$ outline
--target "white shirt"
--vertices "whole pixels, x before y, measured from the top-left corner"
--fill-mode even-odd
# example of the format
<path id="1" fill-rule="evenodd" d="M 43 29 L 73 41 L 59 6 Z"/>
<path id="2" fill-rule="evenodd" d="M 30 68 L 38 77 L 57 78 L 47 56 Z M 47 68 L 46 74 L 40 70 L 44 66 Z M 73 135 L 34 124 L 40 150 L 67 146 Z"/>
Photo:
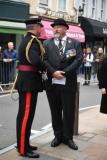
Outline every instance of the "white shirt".
<path id="1" fill-rule="evenodd" d="M 94 57 L 92 53 L 91 54 L 90 56 L 89 53 L 86 57 L 86 62 L 84 64 L 85 67 L 91 67 L 92 65 L 92 61 L 93 63 Z"/>
<path id="2" fill-rule="evenodd" d="M 62 39 L 61 43 L 62 43 L 63 48 L 63 52 L 64 54 L 66 44 L 67 38 L 66 34 Z M 57 47 L 58 47 L 59 43 L 59 38 L 54 38 L 54 42 Z"/>

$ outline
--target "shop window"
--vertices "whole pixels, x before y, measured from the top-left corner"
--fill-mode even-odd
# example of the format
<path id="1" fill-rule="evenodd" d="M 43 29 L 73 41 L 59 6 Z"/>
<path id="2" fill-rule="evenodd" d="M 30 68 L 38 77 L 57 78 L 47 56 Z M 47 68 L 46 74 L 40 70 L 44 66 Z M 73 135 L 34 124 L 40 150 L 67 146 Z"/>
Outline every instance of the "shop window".
<path id="1" fill-rule="evenodd" d="M 104 11 L 105 4 L 105 0 L 102 0 L 101 3 L 101 20 L 104 20 L 104 13 L 105 9 Z"/>
<path id="2" fill-rule="evenodd" d="M 82 0 L 82 5 L 83 11 L 83 15 L 85 15 L 86 11 L 86 0 Z"/>
<path id="3" fill-rule="evenodd" d="M 67 11 L 67 0 L 58 0 L 58 11 L 63 11 L 63 12 Z"/>
<path id="4" fill-rule="evenodd" d="M 41 6 L 48 7 L 49 5 L 49 0 L 39 0 L 40 7 Z"/>
<path id="5" fill-rule="evenodd" d="M 92 0 L 92 18 L 95 18 L 95 12 L 96 4 L 96 0 Z"/>

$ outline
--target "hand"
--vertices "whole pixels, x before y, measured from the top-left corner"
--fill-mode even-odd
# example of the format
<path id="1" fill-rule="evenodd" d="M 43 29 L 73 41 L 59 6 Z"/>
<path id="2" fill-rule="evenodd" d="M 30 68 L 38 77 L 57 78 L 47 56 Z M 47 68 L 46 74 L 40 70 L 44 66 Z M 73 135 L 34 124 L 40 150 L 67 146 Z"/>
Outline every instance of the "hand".
<path id="1" fill-rule="evenodd" d="M 60 79 L 64 78 L 64 76 L 65 72 L 61 71 L 55 71 L 52 76 L 55 78 L 60 80 Z"/>
<path id="2" fill-rule="evenodd" d="M 12 61 L 12 59 L 3 59 L 3 62 L 7 63 Z"/>
<path id="3" fill-rule="evenodd" d="M 99 59 L 94 60 L 97 62 L 99 62 Z"/>
<path id="4" fill-rule="evenodd" d="M 106 94 L 106 89 L 104 88 L 102 88 L 101 91 L 102 94 Z"/>

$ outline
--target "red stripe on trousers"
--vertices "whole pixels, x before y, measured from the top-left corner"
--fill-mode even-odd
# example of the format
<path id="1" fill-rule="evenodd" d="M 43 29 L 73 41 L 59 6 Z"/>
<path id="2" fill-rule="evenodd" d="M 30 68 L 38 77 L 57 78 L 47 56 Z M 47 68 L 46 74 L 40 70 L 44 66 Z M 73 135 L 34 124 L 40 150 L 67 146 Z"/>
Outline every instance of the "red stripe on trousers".
<path id="1" fill-rule="evenodd" d="M 24 155 L 25 151 L 25 141 L 26 127 L 27 123 L 30 110 L 30 106 L 31 96 L 31 92 L 26 92 L 26 102 L 25 106 L 26 104 L 25 108 L 25 112 L 22 124 L 21 135 L 20 148 L 20 154 L 23 155 Z"/>

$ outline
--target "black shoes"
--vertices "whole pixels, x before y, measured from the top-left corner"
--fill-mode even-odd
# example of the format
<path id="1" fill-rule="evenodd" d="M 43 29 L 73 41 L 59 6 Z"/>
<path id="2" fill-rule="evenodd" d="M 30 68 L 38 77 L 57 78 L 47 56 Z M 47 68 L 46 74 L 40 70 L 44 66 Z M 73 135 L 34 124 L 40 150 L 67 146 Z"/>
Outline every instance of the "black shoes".
<path id="1" fill-rule="evenodd" d="M 84 82 L 83 85 L 83 86 L 86 85 L 90 85 L 90 84 L 89 80 L 88 82 Z"/>
<path id="2" fill-rule="evenodd" d="M 68 145 L 68 147 L 74 150 L 78 150 L 78 147 L 73 140 L 70 139 L 66 140 L 59 139 L 56 137 L 52 140 L 51 145 L 51 147 L 56 147 L 60 145 L 61 143 L 65 143 L 63 144 Z"/>
<path id="3" fill-rule="evenodd" d="M 68 145 L 68 147 L 74 150 L 78 150 L 78 147 L 73 140 L 70 139 L 62 142 L 67 145 Z"/>
<path id="4" fill-rule="evenodd" d="M 32 146 L 30 145 L 28 150 L 27 153 L 26 153 L 23 155 L 21 155 L 19 151 L 17 146 L 15 146 L 15 147 L 19 153 L 20 155 L 21 156 L 31 158 L 39 158 L 40 157 L 39 154 L 38 154 L 32 151 L 39 149 L 35 146 Z"/>
<path id="5" fill-rule="evenodd" d="M 62 140 L 57 138 L 56 136 L 52 141 L 51 143 L 51 147 L 55 147 L 59 146 L 62 142 Z"/>
<path id="6" fill-rule="evenodd" d="M 29 149 L 33 151 L 33 150 L 37 150 L 38 148 L 35 146 L 30 145 L 29 148 Z"/>
<path id="7" fill-rule="evenodd" d="M 88 83 L 86 82 L 84 82 L 83 85 L 88 85 Z"/>
<path id="8" fill-rule="evenodd" d="M 34 158 L 39 158 L 40 157 L 39 154 L 35 153 L 32 151 L 29 152 L 24 154 L 25 155 L 19 155 L 23 157 Z"/>

